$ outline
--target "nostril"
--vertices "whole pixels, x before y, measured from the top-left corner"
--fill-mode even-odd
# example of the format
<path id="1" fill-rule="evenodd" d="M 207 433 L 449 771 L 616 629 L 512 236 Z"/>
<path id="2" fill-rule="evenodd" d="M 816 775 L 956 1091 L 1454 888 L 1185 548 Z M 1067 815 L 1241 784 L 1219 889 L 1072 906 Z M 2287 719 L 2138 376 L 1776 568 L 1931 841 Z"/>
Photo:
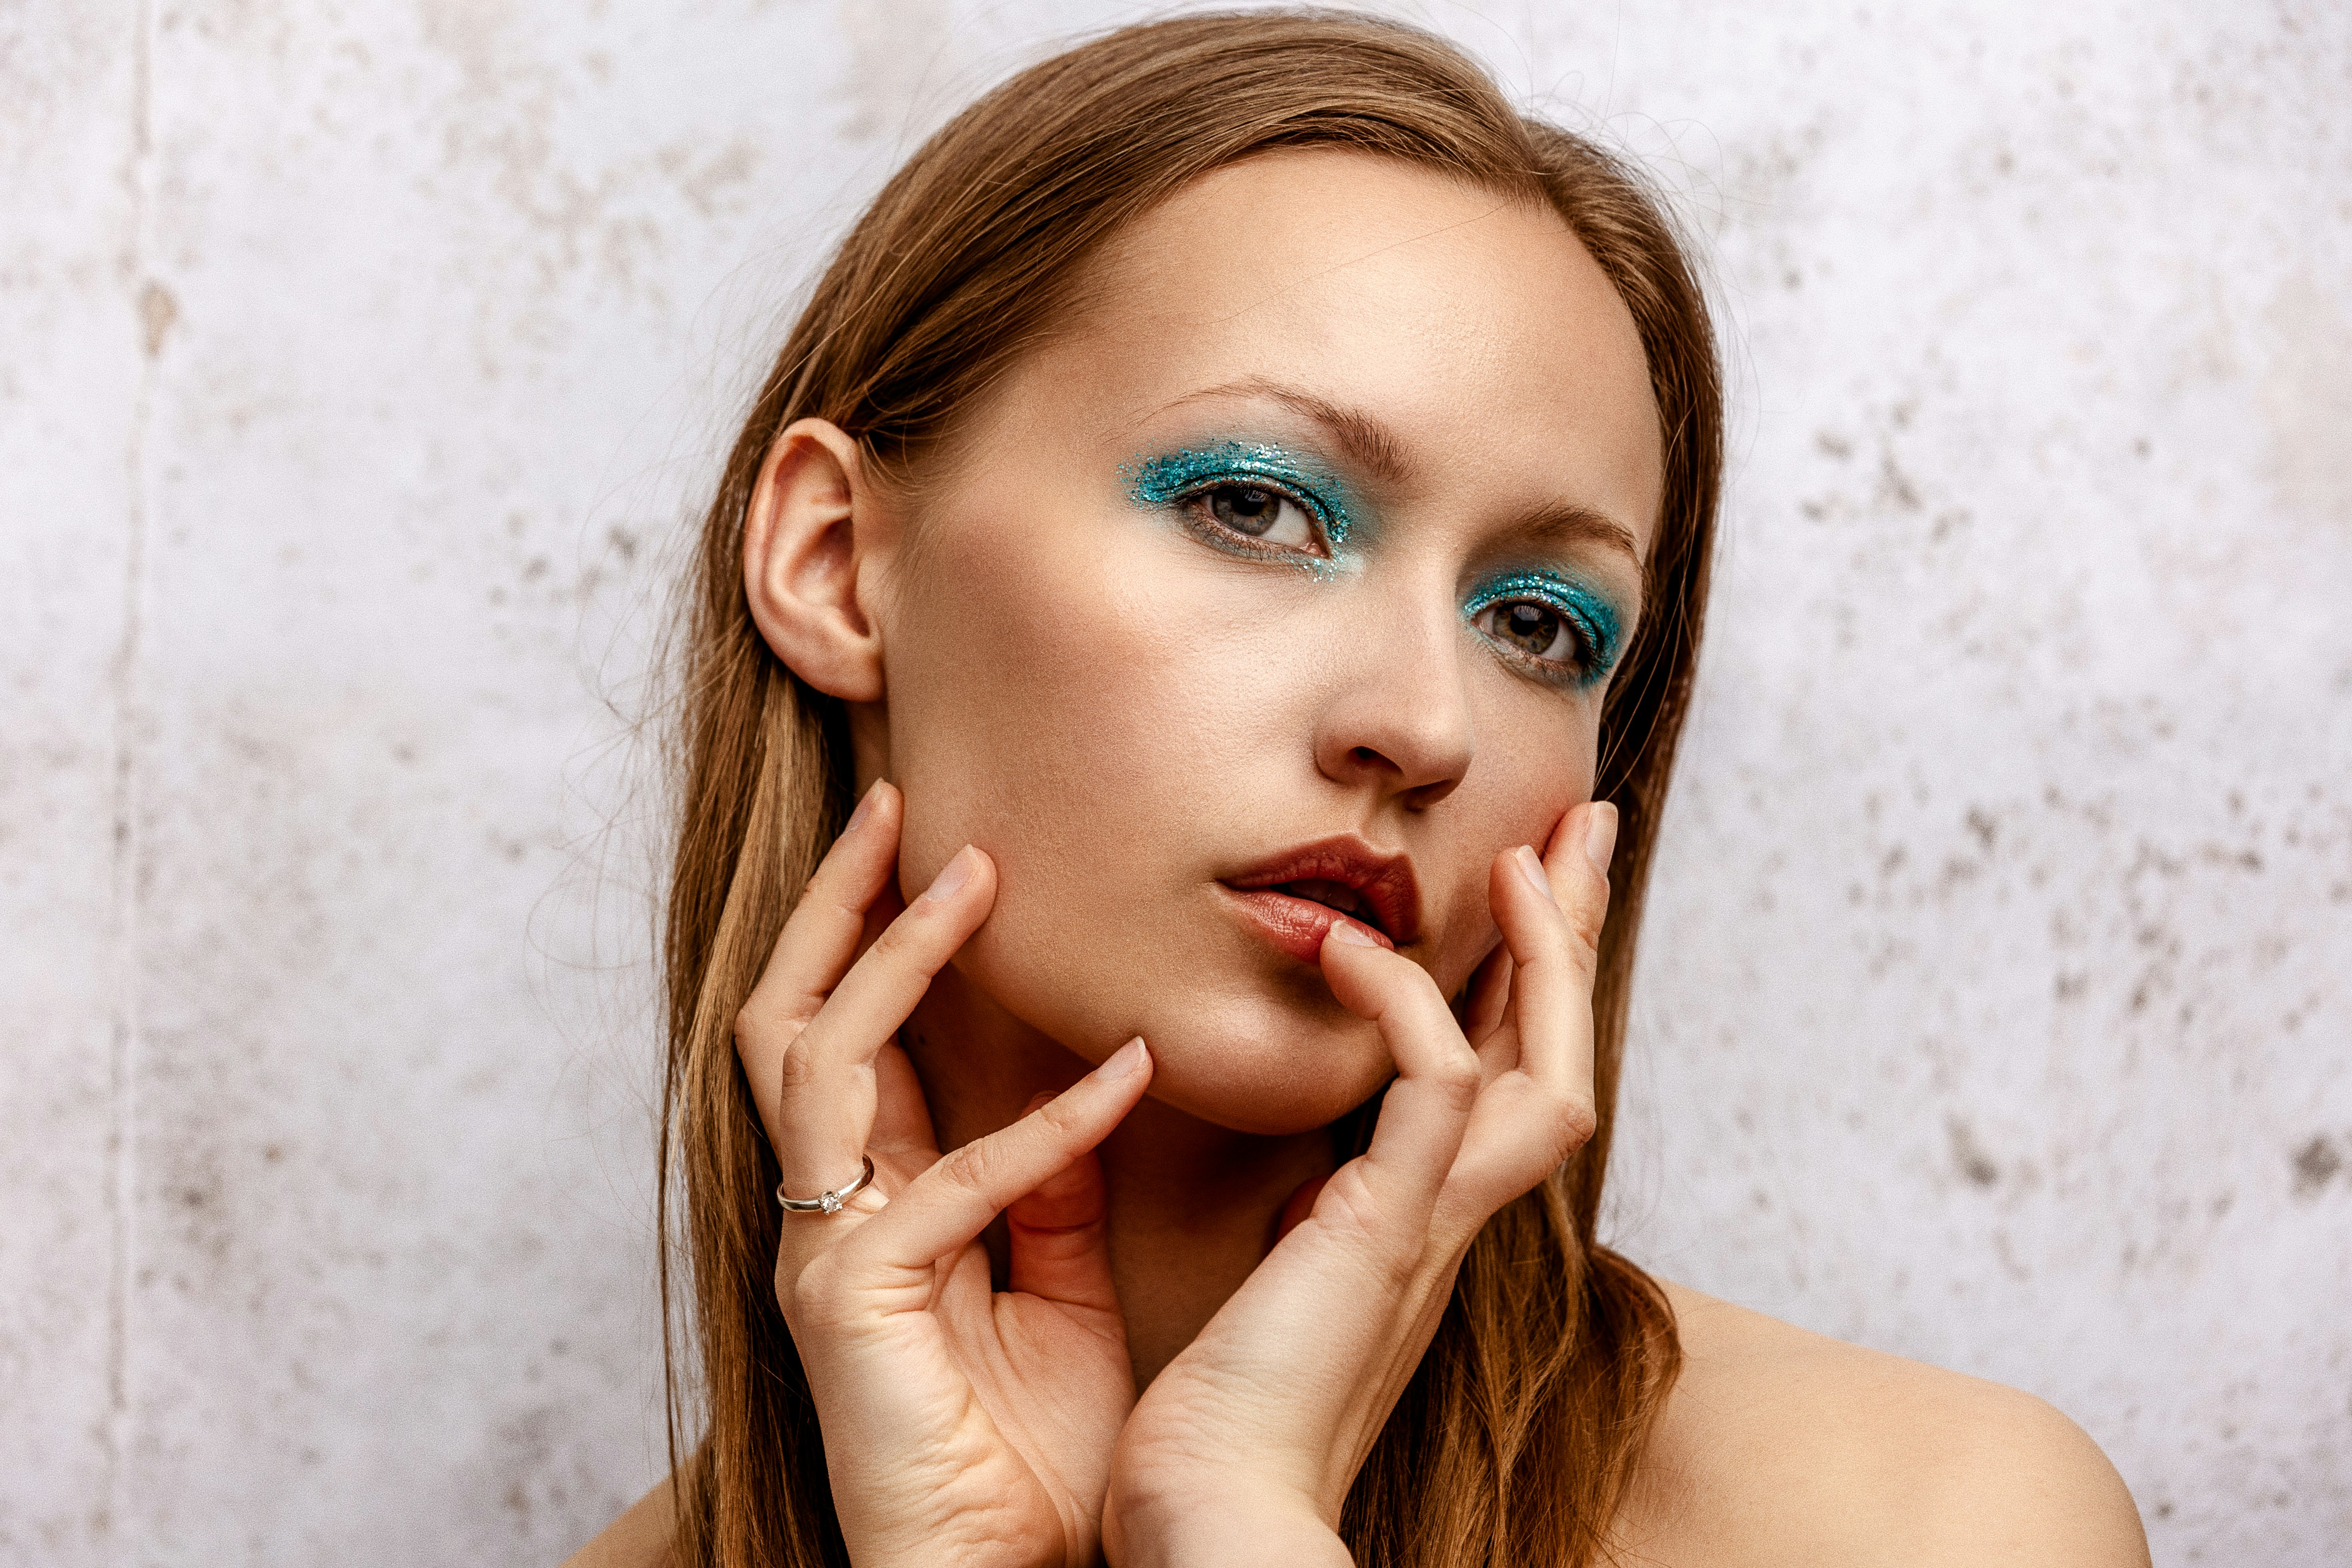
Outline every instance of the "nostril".
<path id="1" fill-rule="evenodd" d="M 1424 810 L 1440 803 L 1449 796 L 1462 781 L 1458 778 L 1448 778 L 1424 785 L 1406 793 L 1405 798 L 1408 808 L 1416 811 Z"/>

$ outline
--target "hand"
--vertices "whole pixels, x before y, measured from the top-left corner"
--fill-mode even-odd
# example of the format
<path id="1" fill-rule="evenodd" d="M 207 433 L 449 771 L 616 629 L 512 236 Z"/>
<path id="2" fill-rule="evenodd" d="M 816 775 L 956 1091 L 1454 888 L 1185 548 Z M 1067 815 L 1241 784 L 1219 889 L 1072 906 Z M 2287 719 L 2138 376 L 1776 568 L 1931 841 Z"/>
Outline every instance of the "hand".
<path id="1" fill-rule="evenodd" d="M 1504 942 L 1475 978 L 1465 1029 L 1425 970 L 1336 923 L 1320 953 L 1327 982 L 1344 1006 L 1376 1024 L 1397 1065 L 1369 1151 L 1331 1175 L 1299 1222 L 1140 1399 L 1118 1439 L 1105 1510 L 1104 1541 L 1118 1564 L 1279 1563 L 1286 1568 L 1349 1561 L 1335 1531 L 1342 1500 L 1433 1334 L 1467 1246 L 1496 1210 L 1534 1186 L 1588 1140 L 1594 1127 L 1591 997 L 1616 822 L 1614 806 L 1598 802 L 1566 816 L 1540 864 L 1530 848 L 1499 854 L 1490 872 L 1490 900 Z"/>
<path id="2" fill-rule="evenodd" d="M 877 1177 L 836 1215 L 785 1214 L 774 1284 L 816 1403 L 837 1517 L 857 1568 L 944 1563 L 1010 1568 L 1095 1563 L 1110 1450 L 1133 1401 L 1132 1373 L 1105 1246 L 1105 1194 L 1094 1147 L 1141 1097 L 1151 1077 L 1149 1052 L 1135 1039 L 1068 1090 L 1003 1130 L 941 1159 L 918 1080 L 894 1037 L 935 975 L 986 917 L 994 895 L 993 864 L 969 847 L 859 954 L 894 877 L 903 801 L 889 784 L 876 785 L 815 874 L 737 1024 L 738 1048 L 789 1196 L 810 1197 L 849 1184 L 870 1155 Z M 1008 1214 L 1011 1290 L 994 1294 L 980 1234 L 1000 1210 Z"/>

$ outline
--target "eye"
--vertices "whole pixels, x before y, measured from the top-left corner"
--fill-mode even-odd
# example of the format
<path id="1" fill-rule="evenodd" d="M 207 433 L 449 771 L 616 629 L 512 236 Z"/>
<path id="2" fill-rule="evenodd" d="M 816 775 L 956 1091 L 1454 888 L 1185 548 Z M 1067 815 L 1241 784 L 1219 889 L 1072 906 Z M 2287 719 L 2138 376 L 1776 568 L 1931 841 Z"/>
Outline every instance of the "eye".
<path id="1" fill-rule="evenodd" d="M 1491 605 L 1475 618 L 1479 629 L 1506 647 L 1536 659 L 1585 668 L 1591 663 L 1591 650 L 1570 621 L 1552 607 L 1534 601 L 1517 600 Z"/>
<path id="2" fill-rule="evenodd" d="M 1220 440 L 1148 457 L 1121 468 L 1131 499 L 1142 507 L 1172 512 L 1188 533 L 1211 548 L 1241 557 L 1307 568 L 1318 574 L 1329 568 L 1352 531 L 1345 486 L 1315 459 L 1264 441 Z"/>
<path id="3" fill-rule="evenodd" d="M 1472 627 L 1524 672 L 1549 682 L 1582 688 L 1599 681 L 1615 663 L 1622 642 L 1620 616 L 1610 598 L 1573 578 L 1550 570 L 1524 570 L 1493 579 L 1472 594 L 1463 610 Z"/>
<path id="4" fill-rule="evenodd" d="M 1197 492 L 1188 503 L 1215 525 L 1261 544 L 1296 551 L 1318 550 L 1320 533 L 1311 514 L 1295 497 L 1270 486 L 1250 483 L 1225 483 Z"/>

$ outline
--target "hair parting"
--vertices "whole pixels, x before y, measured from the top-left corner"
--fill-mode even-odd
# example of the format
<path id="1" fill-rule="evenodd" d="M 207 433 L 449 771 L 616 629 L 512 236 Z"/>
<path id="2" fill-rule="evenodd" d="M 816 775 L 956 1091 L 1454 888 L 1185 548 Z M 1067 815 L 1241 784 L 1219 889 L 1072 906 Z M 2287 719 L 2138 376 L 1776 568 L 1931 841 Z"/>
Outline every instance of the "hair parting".
<path id="1" fill-rule="evenodd" d="M 1704 299 L 1671 227 L 1636 174 L 1591 142 L 1516 112 L 1475 62 L 1414 28 L 1339 12 L 1262 12 L 1164 20 L 1112 32 L 1014 76 L 940 130 L 892 178 L 837 249 L 766 379 L 728 459 L 695 550 L 675 652 L 675 859 L 663 932 L 668 1052 L 661 1104 L 660 1265 L 678 1563 L 699 1568 L 809 1568 L 845 1562 L 805 1378 L 773 1294 L 777 1172 L 733 1046 L 733 1025 L 794 902 L 852 804 L 844 710 L 779 662 L 753 627 L 741 583 L 742 523 L 763 459 L 781 428 L 812 416 L 841 426 L 887 483 L 910 483 L 999 377 L 1084 303 L 1085 263 L 1127 223 L 1202 174 L 1274 149 L 1327 147 L 1403 160 L 1557 212 L 1610 278 L 1640 331 L 1660 418 L 1666 479 L 1641 620 L 1604 701 L 1596 794 L 1622 812 L 1595 994 L 1597 1132 L 1577 1157 L 1490 1220 L 1470 1249 L 1433 1342 L 1347 1498 L 1340 1530 L 1360 1564 L 1582 1567 L 1610 1555 L 1610 1530 L 1680 1362 L 1673 1315 L 1656 1282 L 1596 1240 L 1638 929 L 1662 810 L 1695 668 L 1720 479 L 1722 395 Z"/>

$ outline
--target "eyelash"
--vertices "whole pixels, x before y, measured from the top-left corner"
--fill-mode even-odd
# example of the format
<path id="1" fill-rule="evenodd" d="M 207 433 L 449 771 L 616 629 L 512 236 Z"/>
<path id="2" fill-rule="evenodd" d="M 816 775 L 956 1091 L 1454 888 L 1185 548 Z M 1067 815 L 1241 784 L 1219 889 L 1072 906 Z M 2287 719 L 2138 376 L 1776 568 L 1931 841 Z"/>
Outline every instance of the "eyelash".
<path id="1" fill-rule="evenodd" d="M 1238 473 L 1208 478 L 1178 492 L 1169 500 L 1194 531 L 1206 536 L 1213 546 L 1255 558 L 1296 563 L 1324 563 L 1331 560 L 1336 535 L 1328 509 L 1318 500 L 1286 483 L 1255 474 Z M 1264 491 L 1298 507 L 1312 526 L 1323 553 L 1312 556 L 1297 549 L 1267 545 L 1216 520 L 1208 506 L 1209 499 L 1222 489 L 1247 489 Z"/>
<path id="2" fill-rule="evenodd" d="M 1229 554 L 1303 567 L 1326 575 L 1350 528 L 1346 514 L 1296 480 L 1261 471 L 1255 448 L 1228 442 L 1221 447 L 1154 458 L 1130 472 L 1136 500 L 1167 507 L 1202 542 Z M 1557 617 L 1578 653 L 1573 660 L 1545 658 L 1481 629 L 1481 636 L 1506 662 L 1549 684 L 1588 688 L 1608 673 L 1617 658 L 1618 627 L 1612 607 L 1580 586 L 1547 572 L 1519 572 L 1489 581 L 1473 593 L 1463 612 L 1473 625 L 1490 611 L 1528 603 Z M 1216 519 L 1210 499 L 1226 489 L 1258 490 L 1298 508 L 1316 537 L 1320 552 L 1266 543 Z M 1177 483 L 1170 468 L 1195 468 L 1194 475 Z"/>
<path id="3" fill-rule="evenodd" d="M 1135 501 L 1171 511 L 1194 536 L 1212 547 L 1249 559 L 1273 561 L 1318 570 L 1328 569 L 1351 532 L 1352 521 L 1344 503 L 1277 446 L 1228 438 L 1163 453 L 1121 469 Z M 1318 553 L 1294 547 L 1269 547 L 1250 534 L 1220 522 L 1212 513 L 1211 500 L 1221 489 L 1255 489 L 1298 509 L 1320 550 Z"/>
<path id="4" fill-rule="evenodd" d="M 1614 626 L 1597 624 L 1593 611 L 1571 587 L 1552 583 L 1547 576 L 1523 574 L 1477 590 L 1465 607 L 1465 617 L 1474 624 L 1488 613 L 1519 604 L 1534 605 L 1557 616 L 1579 652 L 1573 661 L 1545 658 L 1508 646 L 1492 634 L 1481 632 L 1502 658 L 1543 679 L 1582 687 L 1591 686 L 1614 665 Z"/>

